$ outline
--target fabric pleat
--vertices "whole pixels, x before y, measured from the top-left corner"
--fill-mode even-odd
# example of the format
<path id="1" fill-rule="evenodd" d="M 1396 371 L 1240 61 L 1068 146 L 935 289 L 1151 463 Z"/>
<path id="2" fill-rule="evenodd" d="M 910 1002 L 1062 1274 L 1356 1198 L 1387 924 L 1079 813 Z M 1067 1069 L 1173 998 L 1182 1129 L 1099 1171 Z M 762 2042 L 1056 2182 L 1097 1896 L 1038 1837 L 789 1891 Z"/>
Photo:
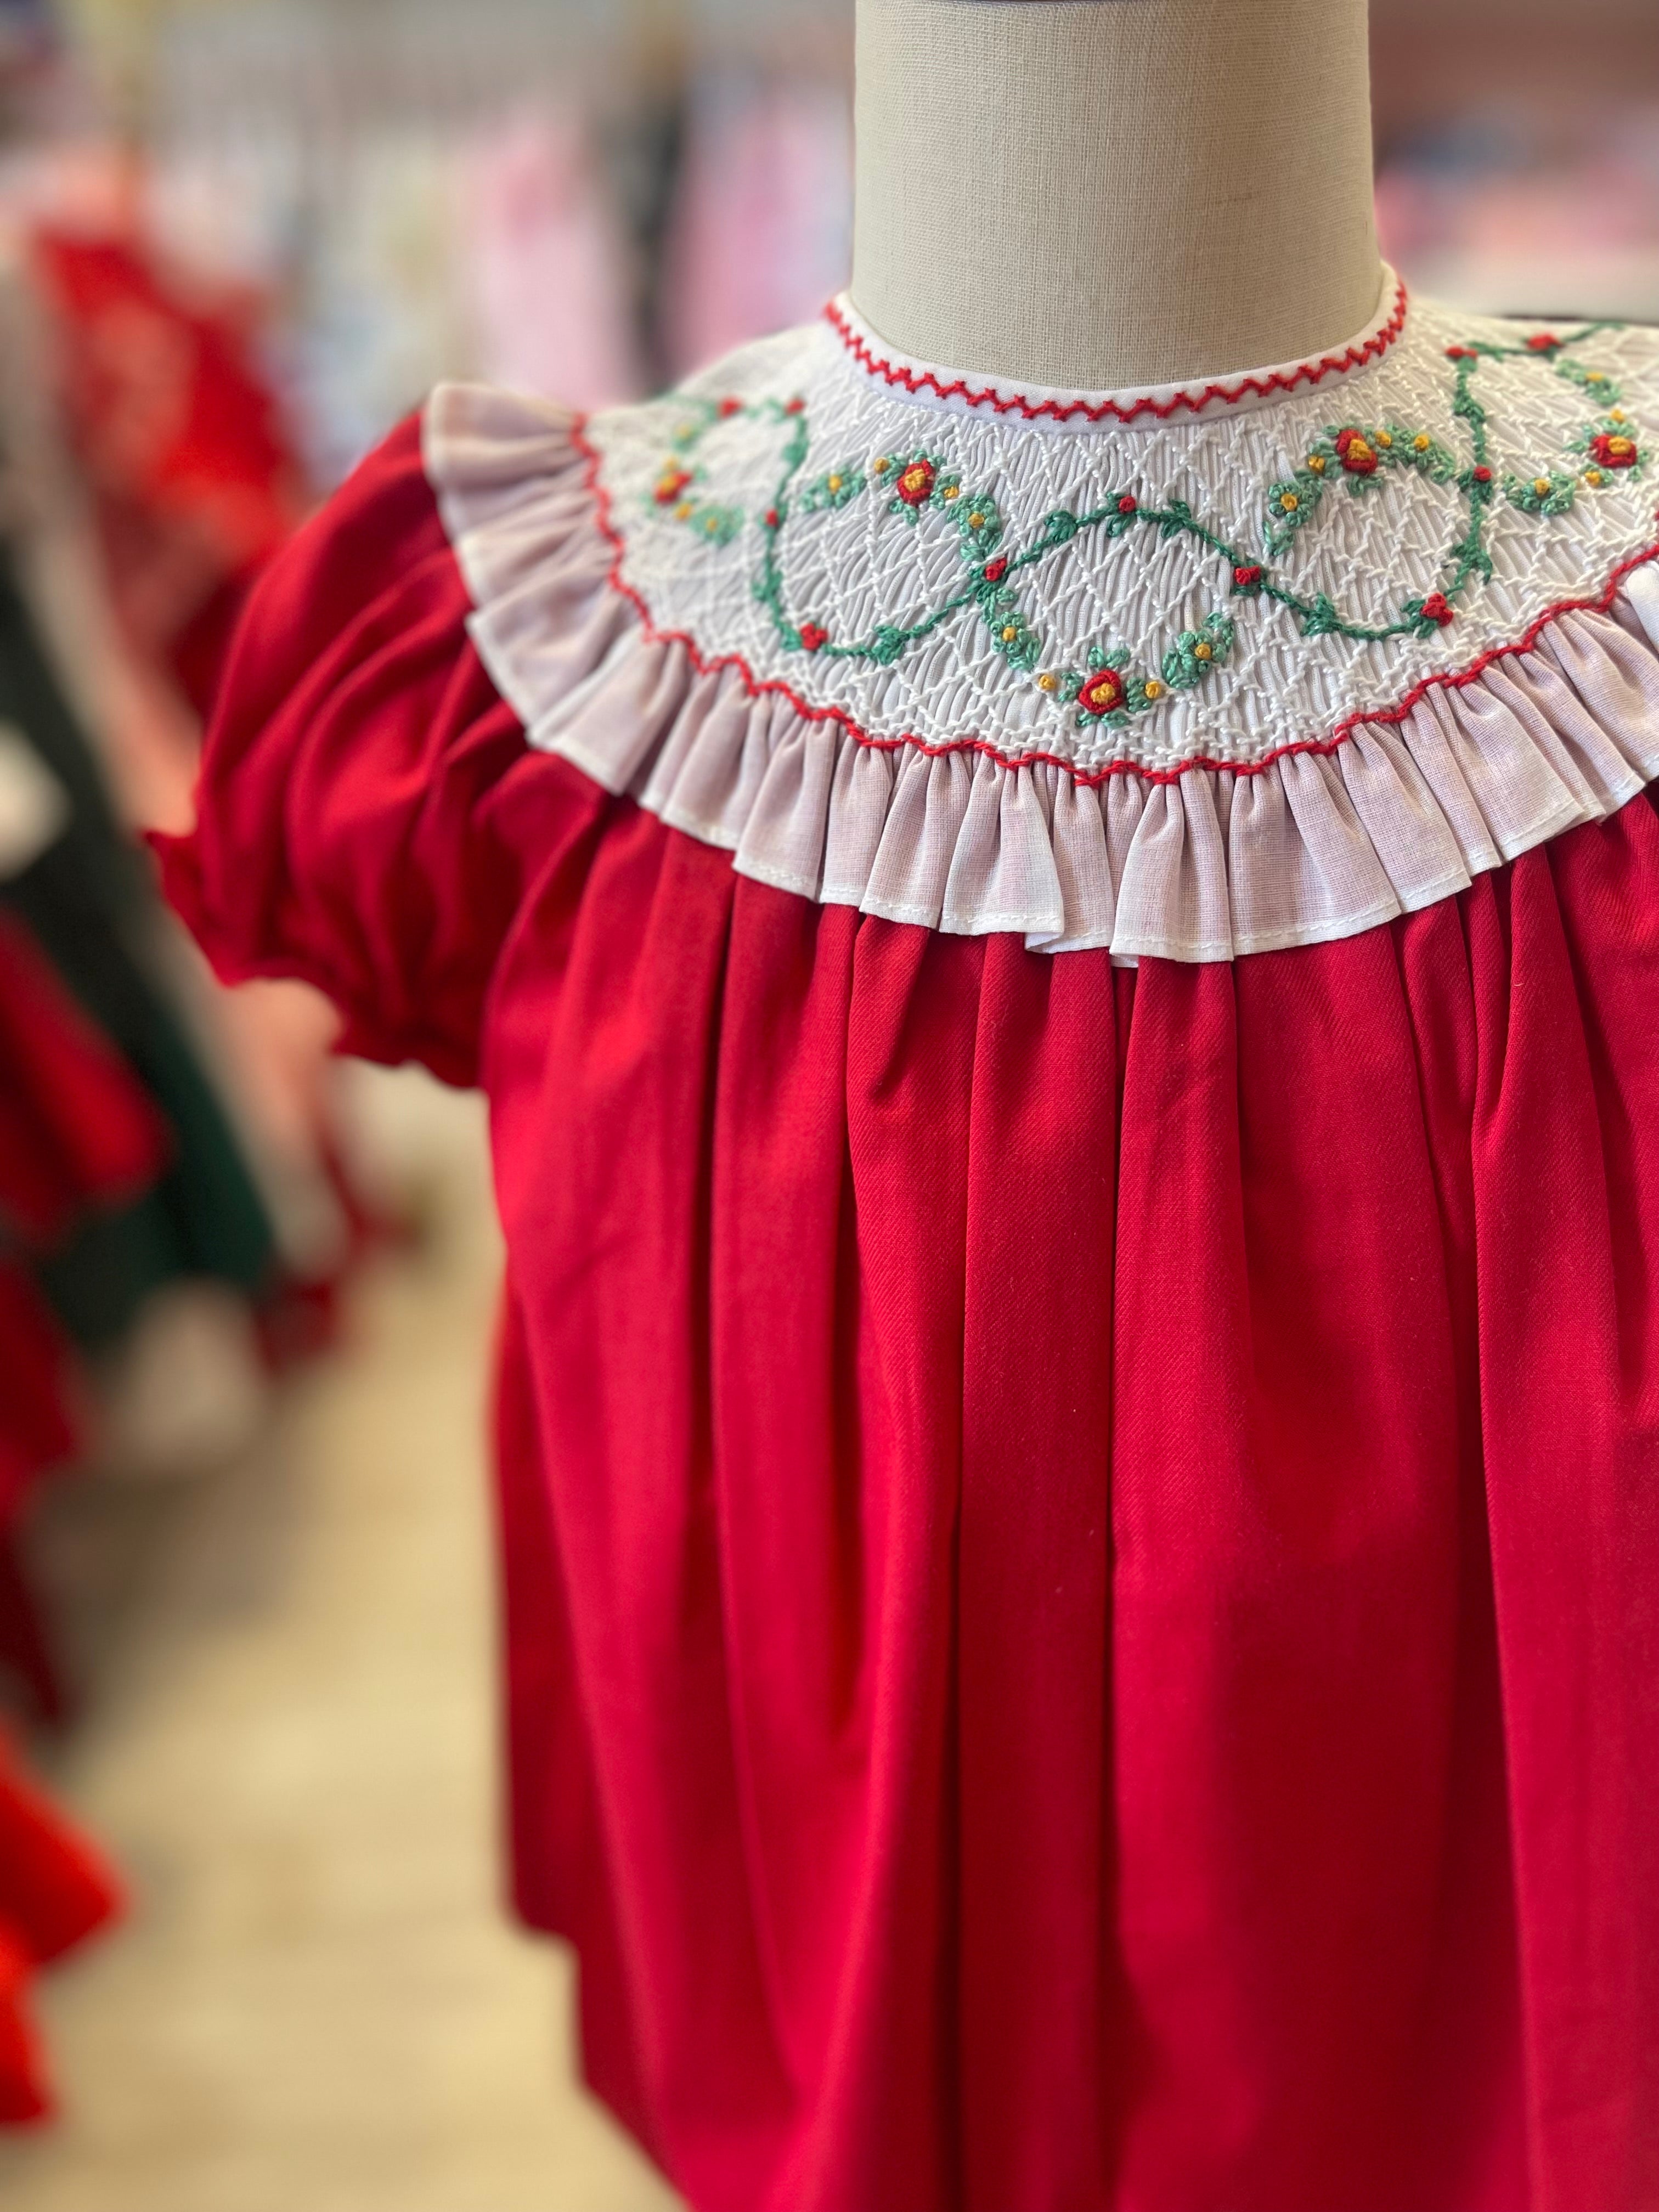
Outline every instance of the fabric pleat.
<path id="1" fill-rule="evenodd" d="M 1653 1146 L 1659 1061 L 1651 1016 L 1659 938 L 1659 823 L 1646 805 L 1631 809 L 1620 837 L 1571 841 L 1492 887 L 1470 921 L 1480 1012 L 1479 1075 L 1474 1127 L 1483 1424 L 1514 1827 L 1522 2029 L 1531 2099 L 1528 2149 L 1536 2200 L 1552 2207 L 1659 2197 L 1659 1955 L 1650 1934 L 1659 1893 L 1659 1825 L 1653 1817 L 1654 1747 L 1659 1743 L 1659 1621 L 1653 1567 L 1659 1535 L 1659 1160 Z"/>

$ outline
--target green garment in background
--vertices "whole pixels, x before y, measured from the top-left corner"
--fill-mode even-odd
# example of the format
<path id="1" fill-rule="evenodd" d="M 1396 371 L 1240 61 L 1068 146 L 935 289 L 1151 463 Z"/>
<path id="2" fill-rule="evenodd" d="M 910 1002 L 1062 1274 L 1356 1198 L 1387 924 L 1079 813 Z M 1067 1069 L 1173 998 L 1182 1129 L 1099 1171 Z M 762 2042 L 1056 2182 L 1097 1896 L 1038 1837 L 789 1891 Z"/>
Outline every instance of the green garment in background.
<path id="1" fill-rule="evenodd" d="M 272 1228 L 225 1113 L 150 961 L 161 922 L 145 861 L 120 827 L 95 759 L 53 674 L 30 613 L 3 557 L 0 556 L 0 719 L 15 726 L 69 794 L 73 812 L 68 830 L 25 871 L 0 884 L 0 896 L 22 918 L 72 993 L 131 1066 L 172 1127 L 176 1146 L 172 1166 L 155 1188 L 127 1210 L 87 1223 L 73 1241 L 37 1270 L 42 1285 L 71 1334 L 90 1349 L 118 1338 L 150 1291 L 177 1278 L 216 1278 L 256 1295 L 272 1278 L 275 1249 Z"/>

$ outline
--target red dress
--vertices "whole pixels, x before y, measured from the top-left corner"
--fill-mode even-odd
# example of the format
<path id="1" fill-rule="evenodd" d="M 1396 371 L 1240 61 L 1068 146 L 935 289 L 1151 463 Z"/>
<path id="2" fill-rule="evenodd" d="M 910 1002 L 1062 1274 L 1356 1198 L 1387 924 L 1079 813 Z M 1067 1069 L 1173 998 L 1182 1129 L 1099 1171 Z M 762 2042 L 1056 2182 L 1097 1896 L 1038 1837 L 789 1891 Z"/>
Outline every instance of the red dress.
<path id="1" fill-rule="evenodd" d="M 165 850 L 173 894 L 227 975 L 304 975 L 341 1007 L 349 1049 L 486 1087 L 508 1255 L 499 1427 L 516 1898 L 525 1917 L 577 1943 L 588 2075 L 701 2212 L 1632 2212 L 1659 2203 L 1659 610 L 1636 394 L 1659 420 L 1659 345 L 1635 335 L 1476 329 L 1467 348 L 1395 299 L 1343 354 L 1186 394 L 1013 394 L 884 355 L 850 316 L 752 349 L 672 400 L 586 424 L 483 394 L 443 392 L 372 459 L 263 584 L 234 656 L 192 839 Z"/>

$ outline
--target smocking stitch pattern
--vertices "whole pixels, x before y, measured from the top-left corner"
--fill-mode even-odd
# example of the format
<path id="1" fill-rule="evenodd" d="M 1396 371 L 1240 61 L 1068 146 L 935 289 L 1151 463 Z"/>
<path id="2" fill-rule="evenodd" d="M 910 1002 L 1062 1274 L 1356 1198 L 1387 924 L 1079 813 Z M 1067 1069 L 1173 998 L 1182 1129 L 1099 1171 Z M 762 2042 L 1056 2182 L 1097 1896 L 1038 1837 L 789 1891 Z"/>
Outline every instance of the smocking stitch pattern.
<path id="1" fill-rule="evenodd" d="M 598 420 L 590 431 L 620 549 L 620 575 L 660 629 L 682 632 L 881 738 L 987 744 L 1009 759 L 1040 751 L 1090 775 L 1119 760 L 1162 770 L 1192 757 L 1248 763 L 1401 697 L 1425 680 L 1511 643 L 1547 606 L 1601 589 L 1614 566 L 1655 538 L 1644 422 L 1659 412 L 1659 339 L 1611 325 L 1542 331 L 1419 308 L 1399 345 L 1342 386 L 1343 415 L 1316 389 L 1235 417 L 1054 435 L 1021 423 L 948 414 L 885 392 L 859 374 L 822 327 L 754 347 L 721 367 L 720 384 Z"/>

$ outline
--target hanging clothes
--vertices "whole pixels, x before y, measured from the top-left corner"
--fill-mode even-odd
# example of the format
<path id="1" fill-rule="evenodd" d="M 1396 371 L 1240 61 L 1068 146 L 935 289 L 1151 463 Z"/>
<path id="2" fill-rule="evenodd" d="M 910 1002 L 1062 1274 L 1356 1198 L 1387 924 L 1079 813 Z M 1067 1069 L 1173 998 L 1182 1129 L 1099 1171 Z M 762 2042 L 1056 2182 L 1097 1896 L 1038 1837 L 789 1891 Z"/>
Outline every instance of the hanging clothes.
<path id="1" fill-rule="evenodd" d="M 41 1970 L 66 1957 L 116 1917 L 123 1903 L 119 1882 L 102 1856 L 78 1833 L 25 1770 L 3 1728 L 0 1728 L 0 2127 L 34 2124 L 52 2116 L 55 2102 L 45 2044 L 32 2014 L 32 1988 Z"/>
<path id="2" fill-rule="evenodd" d="M 749 78 L 710 72 L 695 89 L 675 206 L 663 246 L 663 325 L 675 381 L 746 342 L 809 319 L 845 283 L 852 258 L 852 122 L 844 91 L 828 83 Z"/>
<path id="3" fill-rule="evenodd" d="M 299 468 L 249 344 L 250 309 L 192 285 L 133 235 L 87 235 L 46 227 L 34 238 L 33 258 L 40 283 L 55 318 L 62 413 L 70 446 L 88 488 L 112 601 L 132 647 L 145 659 L 167 670 L 198 713 L 206 713 L 234 623 L 252 578 L 300 520 L 305 503 Z"/>
<path id="4" fill-rule="evenodd" d="M 215 1277 L 255 1296 L 272 1279 L 275 1246 L 269 1218 L 225 1115 L 154 969 L 160 916 L 153 905 L 145 864 L 118 825 L 97 765 L 64 701 L 8 565 L 0 556 L 0 721 L 22 737 L 68 799 L 68 826 L 34 860 L 0 884 L 0 903 L 23 921 L 82 1007 L 120 1053 L 128 1069 L 151 1097 L 173 1132 L 173 1160 L 155 1187 L 126 1208 L 88 1221 L 64 1249 L 40 1262 L 40 1280 L 70 1331 L 86 1346 L 106 1346 L 125 1333 L 151 1291 L 179 1277 Z"/>
<path id="5" fill-rule="evenodd" d="M 82 1447 L 81 1378 L 70 1343 L 39 1289 L 35 1273 L 79 1224 L 130 1205 L 156 1182 L 166 1164 L 171 1142 L 165 1121 L 122 1060 L 76 1006 L 17 918 L 0 909 L 0 1666 L 10 1668 L 44 1716 L 61 1711 L 62 1695 L 50 1643 L 14 1540 L 16 1519 L 40 1478 L 72 1460 Z"/>
<path id="6" fill-rule="evenodd" d="M 465 218 L 459 245 L 461 272 L 471 298 L 479 374 L 501 386 L 564 397 L 575 405 L 595 409 L 640 395 L 642 381 L 622 273 L 629 266 L 626 247 L 604 196 L 586 134 L 574 116 L 528 107 L 480 129 L 465 151 L 459 178 Z"/>

